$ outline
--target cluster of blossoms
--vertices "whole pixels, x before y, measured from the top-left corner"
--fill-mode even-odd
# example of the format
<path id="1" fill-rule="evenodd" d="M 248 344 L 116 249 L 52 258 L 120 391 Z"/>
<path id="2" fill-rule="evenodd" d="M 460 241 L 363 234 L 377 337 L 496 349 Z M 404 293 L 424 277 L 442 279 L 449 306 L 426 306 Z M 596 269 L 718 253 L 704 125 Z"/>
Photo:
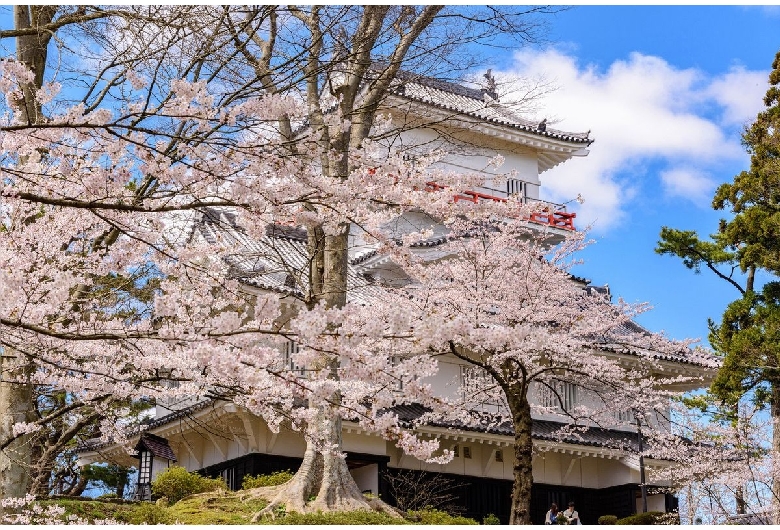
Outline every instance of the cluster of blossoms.
<path id="1" fill-rule="evenodd" d="M 66 515 L 64 507 L 51 504 L 44 505 L 37 501 L 33 495 L 28 495 L 23 498 L 16 498 L 0 499 L 0 506 L 3 510 L 0 514 L 0 524 L 19 525 L 87 525 L 90 521 L 72 514 Z M 108 525 L 116 525 L 121 523 L 113 519 L 97 519 L 90 524 Z"/>

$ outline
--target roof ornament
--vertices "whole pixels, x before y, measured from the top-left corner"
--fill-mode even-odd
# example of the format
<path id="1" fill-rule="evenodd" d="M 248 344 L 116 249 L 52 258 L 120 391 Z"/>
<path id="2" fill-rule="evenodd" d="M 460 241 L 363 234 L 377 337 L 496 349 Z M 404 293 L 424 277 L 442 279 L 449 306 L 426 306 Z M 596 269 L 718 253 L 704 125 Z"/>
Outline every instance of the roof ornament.
<path id="1" fill-rule="evenodd" d="M 538 123 L 536 129 L 540 132 L 545 132 L 546 130 L 547 123 L 547 119 L 545 118 L 540 122 Z"/>
<path id="2" fill-rule="evenodd" d="M 484 94 L 488 96 L 498 103 L 499 99 L 497 89 L 497 83 L 495 78 L 492 74 L 492 69 L 488 69 L 483 76 L 486 80 L 486 87 L 484 90 Z"/>

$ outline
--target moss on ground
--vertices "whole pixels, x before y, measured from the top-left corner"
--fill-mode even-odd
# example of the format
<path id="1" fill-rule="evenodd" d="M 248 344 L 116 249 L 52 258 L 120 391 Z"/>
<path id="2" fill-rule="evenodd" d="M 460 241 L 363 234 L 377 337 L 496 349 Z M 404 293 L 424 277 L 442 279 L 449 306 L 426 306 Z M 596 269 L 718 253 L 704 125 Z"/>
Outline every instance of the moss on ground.
<path id="1" fill-rule="evenodd" d="M 45 504 L 56 504 L 65 508 L 67 515 L 73 514 L 90 522 L 112 519 L 120 523 L 137 524 L 225 525 L 250 523 L 253 516 L 267 505 L 268 501 L 239 492 L 211 492 L 189 496 L 170 506 L 146 502 L 131 502 L 119 503 L 96 500 L 55 499 L 41 502 Z M 304 514 L 280 512 L 275 518 L 264 517 L 257 524 L 290 525 L 342 525 L 427 524 L 444 525 L 477 524 L 473 519 L 453 516 L 433 509 L 407 513 L 406 519 L 395 518 L 383 513 L 367 511 Z"/>
<path id="2" fill-rule="evenodd" d="M 249 524 L 253 516 L 268 504 L 265 500 L 257 498 L 248 498 L 236 493 L 226 493 L 222 494 L 214 493 L 197 495 L 186 498 L 167 508 L 168 511 L 177 524 L 194 524 L 198 525 L 221 524 Z"/>

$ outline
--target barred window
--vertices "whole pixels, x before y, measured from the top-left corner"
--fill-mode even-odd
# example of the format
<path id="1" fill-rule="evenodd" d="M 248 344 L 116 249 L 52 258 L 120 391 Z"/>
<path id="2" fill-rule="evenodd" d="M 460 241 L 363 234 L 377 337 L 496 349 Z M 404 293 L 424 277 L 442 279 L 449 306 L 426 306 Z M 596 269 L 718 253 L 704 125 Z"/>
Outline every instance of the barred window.
<path id="1" fill-rule="evenodd" d="M 461 365 L 461 370 L 460 383 L 463 399 L 475 405 L 487 405 L 502 408 L 506 407 L 506 403 L 505 399 L 501 393 L 496 390 L 497 384 L 491 375 L 485 370 L 480 367 Z"/>
<path id="2" fill-rule="evenodd" d="M 305 366 L 297 364 L 296 365 L 295 358 L 299 351 L 299 344 L 292 340 L 290 340 L 285 343 L 284 358 L 284 364 L 285 368 L 291 370 L 297 377 L 306 377 L 306 371 Z"/>
<path id="3" fill-rule="evenodd" d="M 547 385 L 538 384 L 538 402 L 542 407 L 560 409 L 567 412 L 573 410 L 577 402 L 578 396 L 578 387 L 572 383 L 560 381 L 547 382 Z"/>
<path id="4" fill-rule="evenodd" d="M 507 179 L 506 183 L 506 187 L 507 195 L 511 196 L 515 195 L 519 195 L 524 198 L 525 197 L 524 182 L 518 179 Z"/>

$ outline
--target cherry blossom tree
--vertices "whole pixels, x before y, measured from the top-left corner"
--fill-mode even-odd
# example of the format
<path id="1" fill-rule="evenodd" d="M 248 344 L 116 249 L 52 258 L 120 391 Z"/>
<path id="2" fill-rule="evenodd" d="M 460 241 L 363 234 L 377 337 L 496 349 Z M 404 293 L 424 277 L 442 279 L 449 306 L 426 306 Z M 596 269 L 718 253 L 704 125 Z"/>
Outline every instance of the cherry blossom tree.
<path id="1" fill-rule="evenodd" d="M 339 191 L 362 160 L 357 154 L 371 133 L 379 105 L 401 67 L 413 70 L 415 65 L 451 69 L 458 45 L 515 29 L 518 40 L 532 40 L 539 25 L 533 15 L 546 9 L 497 10 L 391 7 L 265 8 L 136 8 L 109 11 L 98 8 L 17 9 L 28 18 L 1 36 L 18 38 L 32 45 L 17 47 L 17 56 L 32 72 L 31 77 L 9 61 L 5 74 L 10 118 L 3 130 L 9 137 L 8 150 L 24 143 L 16 153 L 6 150 L 3 211 L 9 252 L 34 251 L 26 268 L 9 253 L 8 296 L 36 299 L 37 313 L 28 302 L 5 309 L 2 324 L 10 329 L 4 344 L 12 398 L 28 411 L 30 399 L 20 392 L 39 380 L 51 382 L 54 370 L 69 374 L 59 385 L 83 390 L 83 379 L 114 381 L 125 389 L 118 392 L 93 388 L 59 414 L 72 414 L 78 404 L 108 415 L 109 402 L 143 392 L 153 394 L 169 368 L 137 365 L 130 352 L 166 356 L 174 365 L 195 335 L 179 342 L 167 327 L 175 319 L 182 329 L 199 329 L 231 350 L 237 347 L 215 330 L 242 319 L 239 308 L 251 305 L 272 316 L 276 301 L 249 299 L 236 282 L 224 283 L 222 266 L 199 255 L 205 248 L 173 252 L 164 237 L 164 214 L 231 206 L 254 217 L 243 224 L 251 237 L 270 222 L 296 220 L 308 227 L 311 274 L 305 290 L 307 308 L 343 306 L 346 288 L 346 231 L 350 217 L 342 207 L 336 231 L 327 216 L 331 191 L 317 179 L 324 177 L 340 180 Z M 97 278 L 128 278 L 142 266 L 165 280 L 154 288 L 176 300 L 207 286 L 224 294 L 215 304 L 193 299 L 188 311 L 163 303 L 131 305 L 141 316 L 129 324 L 95 300 Z M 55 84 L 43 85 L 48 43 L 54 33 L 61 57 L 73 48 L 88 56 L 56 63 L 67 73 L 62 93 Z M 296 187 L 284 183 L 264 188 L 256 184 L 269 174 L 299 174 L 304 185 Z M 39 429 L 43 419 L 18 422 L 13 439 Z M 57 242 L 63 263 L 39 245 L 26 246 L 33 241 Z M 318 470 L 333 452 L 312 451 Z M 191 264 L 187 278 L 172 287 L 183 263 Z M 347 476 L 342 458 L 328 468 Z M 257 333 L 278 333 L 268 320 Z M 37 367 L 24 384 L 23 366 Z M 43 352 L 66 356 L 43 362 Z M 105 359 L 126 360 L 105 369 Z M 181 379 L 197 380 L 193 367 Z M 185 388 L 189 391 L 210 386 L 203 382 Z M 285 202 L 305 210 L 290 212 Z M 70 311 L 50 311 L 56 303 Z M 74 353 L 73 343 L 82 345 L 81 355 Z"/>
<path id="2" fill-rule="evenodd" d="M 408 256 L 398 259 L 413 280 L 408 289 L 412 310 L 417 315 L 415 329 L 428 350 L 438 355 L 449 354 L 473 367 L 471 382 L 462 394 L 464 408 L 478 411 L 483 404 L 504 404 L 483 410 L 482 426 L 509 421 L 514 429 L 514 480 L 510 524 L 530 524 L 532 441 L 532 413 L 557 411 L 568 417 L 569 425 L 560 433 L 584 431 L 590 426 L 611 426 L 619 422 L 618 410 L 649 426 L 667 422 L 671 385 L 683 379 L 665 376 L 654 360 L 658 354 L 689 355 L 687 343 L 678 343 L 642 330 L 630 320 L 647 306 L 610 302 L 607 296 L 576 281 L 568 272 L 585 241 L 583 233 L 571 234 L 555 247 L 550 243 L 551 233 L 529 226 L 527 206 L 510 201 L 500 205 L 489 205 L 489 212 L 471 211 L 464 217 L 448 218 L 447 258 L 427 261 Z M 567 404 L 562 384 L 574 384 L 582 398 L 574 407 Z"/>
<path id="3" fill-rule="evenodd" d="M 753 521 L 769 524 L 774 518 L 773 468 L 775 460 L 772 450 L 772 419 L 752 400 L 743 400 L 736 406 L 721 404 L 708 393 L 689 397 L 673 402 L 673 420 L 671 430 L 654 432 L 654 453 L 665 457 L 672 464 L 658 472 L 658 477 L 670 480 L 681 498 L 680 516 L 690 524 L 696 524 L 697 520 L 706 524 L 727 524 L 735 514 L 744 522 Z"/>
<path id="4" fill-rule="evenodd" d="M 269 505 L 298 511 L 367 508 L 340 451 L 342 418 L 384 436 L 419 458 L 444 462 L 450 455 L 400 421 L 392 407 L 416 402 L 432 410 L 416 424 L 439 418 L 465 425 L 486 419 L 469 408 L 474 396 L 447 399 L 434 395 L 425 380 L 436 372 L 436 355 L 450 354 L 489 373 L 481 392 L 496 393 L 506 401 L 507 414 L 486 421 L 512 420 L 517 434 L 513 522 L 529 521 L 532 389 L 539 388 L 560 401 L 557 382 L 572 380 L 595 396 L 595 407 L 567 411 L 581 428 L 610 420 L 603 403 L 620 403 L 648 418 L 665 405 L 644 362 L 655 351 L 680 348 L 632 329 L 627 321 L 642 308 L 617 304 L 575 286 L 565 270 L 583 239 L 573 235 L 556 248 L 527 225 L 529 207 L 514 201 L 498 204 L 453 203 L 451 195 L 429 191 L 429 180 L 461 190 L 480 182 L 478 175 L 447 175 L 431 168 L 439 155 L 418 156 L 413 166 L 379 140 L 398 131 L 378 118 L 381 103 L 401 69 L 423 62 L 441 67 L 461 39 L 488 37 L 524 13 L 454 11 L 436 7 L 386 7 L 260 8 L 139 9 L 96 19 L 90 38 L 100 44 L 97 73 L 74 104 L 73 87 L 41 82 L 25 61 L 0 62 L 0 90 L 7 98 L 1 131 L 3 177 L 0 181 L 0 330 L 4 389 L 45 385 L 68 393 L 68 403 L 44 418 L 15 418 L 2 448 L 42 430 L 54 413 L 77 425 L 89 414 L 98 419 L 103 439 L 123 440 L 128 409 L 116 404 L 173 396 L 206 395 L 232 400 L 264 418 L 273 430 L 286 422 L 306 434 L 307 448 L 300 471 Z M 261 240 L 272 225 L 305 227 L 306 249 L 302 266 L 283 261 L 300 295 L 249 289 L 230 269 L 237 241 Z M 390 289 L 374 284 L 350 285 L 347 260 L 350 229 L 356 226 L 408 274 L 408 286 Z M 404 234 L 400 241 L 386 230 L 388 222 L 410 211 L 422 212 L 450 228 L 449 258 L 433 262 L 418 261 L 409 245 L 426 236 L 425 230 Z M 282 360 L 279 340 L 294 339 L 300 346 L 294 363 L 308 367 L 308 379 L 299 379 Z M 197 239 L 182 228 L 210 222 L 218 226 L 214 239 Z M 348 302 L 351 288 L 371 293 L 371 307 Z M 460 20 L 462 32 L 455 38 L 442 25 Z M 625 383 L 638 389 L 626 402 Z M 621 354 L 638 362 L 618 363 Z"/>

